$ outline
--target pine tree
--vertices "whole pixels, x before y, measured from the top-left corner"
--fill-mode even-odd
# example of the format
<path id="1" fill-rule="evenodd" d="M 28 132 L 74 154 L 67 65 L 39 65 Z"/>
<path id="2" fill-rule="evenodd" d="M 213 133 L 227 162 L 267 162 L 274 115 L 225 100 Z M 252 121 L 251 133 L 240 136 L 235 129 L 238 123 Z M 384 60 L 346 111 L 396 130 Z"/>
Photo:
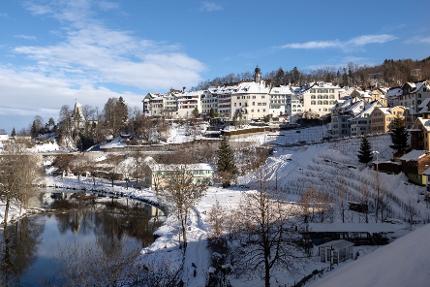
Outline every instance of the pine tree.
<path id="1" fill-rule="evenodd" d="M 15 137 L 16 136 L 16 132 L 15 128 L 13 128 L 11 133 L 11 137 Z"/>
<path id="2" fill-rule="evenodd" d="M 368 164 L 368 163 L 372 161 L 373 157 L 372 150 L 371 146 L 366 136 L 364 136 L 361 141 L 360 149 L 358 152 L 358 158 L 360 163 Z"/>
<path id="3" fill-rule="evenodd" d="M 226 139 L 227 138 L 223 138 L 217 153 L 217 159 L 218 157 L 217 166 L 218 172 L 221 177 L 223 186 L 224 187 L 230 186 L 232 179 L 233 181 L 237 174 L 237 169 L 235 165 L 233 152 L 228 143 Z"/>
<path id="4" fill-rule="evenodd" d="M 390 147 L 394 149 L 396 153 L 401 154 L 404 152 L 408 145 L 408 133 L 404 125 L 403 121 L 400 117 L 396 117 L 391 124 L 390 129 L 391 134 L 392 144 Z"/>

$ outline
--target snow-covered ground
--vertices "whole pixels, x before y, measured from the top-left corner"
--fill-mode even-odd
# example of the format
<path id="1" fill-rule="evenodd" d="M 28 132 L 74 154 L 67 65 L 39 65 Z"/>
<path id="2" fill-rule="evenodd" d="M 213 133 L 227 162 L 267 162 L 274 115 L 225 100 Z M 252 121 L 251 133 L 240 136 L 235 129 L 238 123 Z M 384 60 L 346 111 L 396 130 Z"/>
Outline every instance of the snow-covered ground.
<path id="1" fill-rule="evenodd" d="M 427 241 L 430 237 L 430 225 L 426 225 L 365 256 L 361 257 L 357 260 L 344 265 L 313 283 L 309 286 L 316 287 L 331 287 L 335 286 L 364 287 L 384 286 L 397 287 L 411 286 L 418 287 L 427 287 L 430 283 L 430 272 L 428 267 L 430 262 L 430 246 Z"/>
<path id="2" fill-rule="evenodd" d="M 271 142 L 277 144 L 274 152 L 258 170 L 238 178 L 238 184 L 249 187 L 241 189 L 235 188 L 225 189 L 213 186 L 208 188 L 207 192 L 193 209 L 188 224 L 188 247 L 183 261 L 182 252 L 179 248 L 178 236 L 179 228 L 174 214 L 169 214 L 164 223 L 155 233 L 158 237 L 152 245 L 142 250 L 141 261 L 148 265 L 168 266 L 174 270 L 183 267 L 182 278 L 186 286 L 205 286 L 211 257 L 207 245 L 207 240 L 210 229 L 207 216 L 211 207 L 218 201 L 226 211 L 237 209 L 244 195 L 253 192 L 257 186 L 257 174 L 262 173 L 269 190 L 279 189 L 291 203 L 295 204 L 303 191 L 310 187 L 334 196 L 333 183 L 342 178 L 348 185 L 348 200 L 355 201 L 360 198 L 360 189 L 363 185 L 372 186 L 375 180 L 375 172 L 359 164 L 356 156 L 361 139 L 350 139 L 339 141 L 289 147 L 284 146 L 301 142 L 321 142 L 326 135 L 326 126 L 319 126 L 308 129 L 283 131 L 276 133 L 266 133 L 237 138 L 245 142 L 252 141 L 258 144 Z M 413 208 L 416 220 L 425 220 L 430 218 L 429 210 L 422 201 L 420 194 L 425 188 L 409 184 L 404 174 L 390 175 L 381 173 L 379 177 L 382 189 L 387 195 L 389 217 L 403 221 L 407 219 L 405 211 L 408 207 Z M 71 176 L 66 178 L 56 177 L 46 177 L 45 183 L 50 186 L 110 192 L 113 191 L 124 196 L 130 196 L 163 207 L 163 210 L 170 210 L 168 204 L 156 196 L 150 188 L 141 190 L 116 185 L 112 188 L 108 180 L 97 179 L 97 184 L 93 186 L 92 178 L 79 178 Z M 313 271 L 326 267 L 314 259 L 297 262 L 291 270 L 280 269 L 274 272 L 274 284 L 292 284 Z M 380 152 L 380 160 L 389 160 L 392 155 L 389 136 L 369 137 L 372 148 Z M 233 286 L 262 286 L 261 276 L 250 276 L 244 273 L 242 277 L 229 276 Z M 126 172 L 136 166 L 134 159 L 128 158 L 118 163 L 116 167 Z M 179 142 L 183 142 L 190 137 L 178 126 L 171 135 Z M 360 222 L 358 215 L 354 212 L 347 212 L 347 222 Z M 102 153 L 94 153 L 92 162 L 103 162 L 107 157 Z M 339 223 L 339 213 L 331 220 Z"/>

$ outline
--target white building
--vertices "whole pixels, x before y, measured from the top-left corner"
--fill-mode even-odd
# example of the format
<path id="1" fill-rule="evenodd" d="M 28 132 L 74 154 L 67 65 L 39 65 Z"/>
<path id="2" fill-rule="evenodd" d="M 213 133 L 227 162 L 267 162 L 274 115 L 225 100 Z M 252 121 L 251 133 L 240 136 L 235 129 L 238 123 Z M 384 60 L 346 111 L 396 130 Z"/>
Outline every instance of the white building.
<path id="1" fill-rule="evenodd" d="M 318 82 L 313 84 L 312 86 L 303 93 L 303 112 L 311 112 L 317 114 L 321 117 L 330 114 L 332 110 L 336 103 L 336 101 L 340 99 L 340 92 L 341 88 L 331 83 Z"/>
<path id="2" fill-rule="evenodd" d="M 301 117 L 303 113 L 303 109 L 302 102 L 298 96 L 296 95 L 291 95 L 291 96 L 287 98 L 286 111 L 287 116 L 288 114 L 288 120 L 291 124 L 292 123 L 296 122 Z"/>
<path id="3" fill-rule="evenodd" d="M 213 184 L 213 179 L 214 171 L 212 167 L 208 164 L 204 163 L 188 164 L 160 164 L 155 161 L 152 157 L 146 157 L 144 161 L 148 168 L 149 175 L 146 179 L 146 184 L 152 187 L 164 187 L 169 184 L 169 180 L 172 174 L 179 172 L 185 171 L 193 176 L 193 183 L 198 184 Z"/>
<path id="4" fill-rule="evenodd" d="M 276 117 L 284 115 L 287 113 L 287 105 L 290 100 L 291 96 L 293 96 L 294 92 L 291 86 L 281 86 L 277 87 L 272 87 L 270 90 L 269 95 L 270 97 L 269 112 L 272 116 Z"/>
<path id="5" fill-rule="evenodd" d="M 202 94 L 201 98 L 202 114 L 207 115 L 208 115 L 211 113 L 211 109 L 213 113 L 218 113 L 218 97 L 214 94 L 208 91 L 206 91 Z"/>
<path id="6" fill-rule="evenodd" d="M 238 117 L 248 121 L 250 120 L 263 118 L 269 114 L 269 107 L 270 99 L 269 92 L 270 88 L 266 85 L 264 81 L 258 82 L 244 82 L 239 84 L 237 91 L 233 92 L 231 96 L 231 119 Z"/>

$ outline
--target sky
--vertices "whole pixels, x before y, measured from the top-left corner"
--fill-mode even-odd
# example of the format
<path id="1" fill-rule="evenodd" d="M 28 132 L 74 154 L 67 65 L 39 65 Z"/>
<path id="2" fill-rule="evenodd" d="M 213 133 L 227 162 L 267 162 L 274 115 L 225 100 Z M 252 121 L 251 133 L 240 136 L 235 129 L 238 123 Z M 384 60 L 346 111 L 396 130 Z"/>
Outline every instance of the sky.
<path id="1" fill-rule="evenodd" d="M 202 81 L 229 74 L 251 71 L 258 65 L 264 73 L 279 68 L 290 69 L 295 66 L 306 71 L 326 67 L 337 68 L 350 62 L 362 65 L 380 64 L 386 58 L 405 58 L 420 59 L 430 56 L 430 0 L 366 0 L 356 1 L 334 0 L 264 0 L 124 0 L 120 1 L 106 0 L 2 0 L 0 7 L 0 127 L 10 131 L 13 126 L 18 129 L 28 127 L 34 115 L 40 115 L 45 119 L 58 116 L 59 108 L 66 104 L 72 106 L 77 99 L 81 104 L 97 106 L 101 109 L 108 98 L 123 96 L 131 107 L 139 107 L 143 96 L 148 92 L 162 92 L 172 88 L 192 87 Z"/>

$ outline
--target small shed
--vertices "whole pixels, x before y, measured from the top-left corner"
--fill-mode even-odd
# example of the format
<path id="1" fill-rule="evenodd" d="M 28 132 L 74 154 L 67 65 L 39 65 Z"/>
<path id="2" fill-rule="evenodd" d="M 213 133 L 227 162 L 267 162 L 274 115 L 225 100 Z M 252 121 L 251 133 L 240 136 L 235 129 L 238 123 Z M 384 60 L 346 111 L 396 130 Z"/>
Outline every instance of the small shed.
<path id="1" fill-rule="evenodd" d="M 424 186 L 427 184 L 427 177 L 423 173 L 426 168 L 430 166 L 430 153 L 424 150 L 413 150 L 408 153 L 402 156 L 400 160 L 402 164 L 402 169 L 403 171 L 410 181 L 416 184 Z"/>
<path id="2" fill-rule="evenodd" d="M 326 243 L 322 244 L 318 246 L 318 254 L 320 257 L 321 262 L 327 262 L 331 264 L 336 264 L 353 258 L 353 249 L 354 243 L 344 240 L 336 240 L 334 241 L 330 241 Z"/>

